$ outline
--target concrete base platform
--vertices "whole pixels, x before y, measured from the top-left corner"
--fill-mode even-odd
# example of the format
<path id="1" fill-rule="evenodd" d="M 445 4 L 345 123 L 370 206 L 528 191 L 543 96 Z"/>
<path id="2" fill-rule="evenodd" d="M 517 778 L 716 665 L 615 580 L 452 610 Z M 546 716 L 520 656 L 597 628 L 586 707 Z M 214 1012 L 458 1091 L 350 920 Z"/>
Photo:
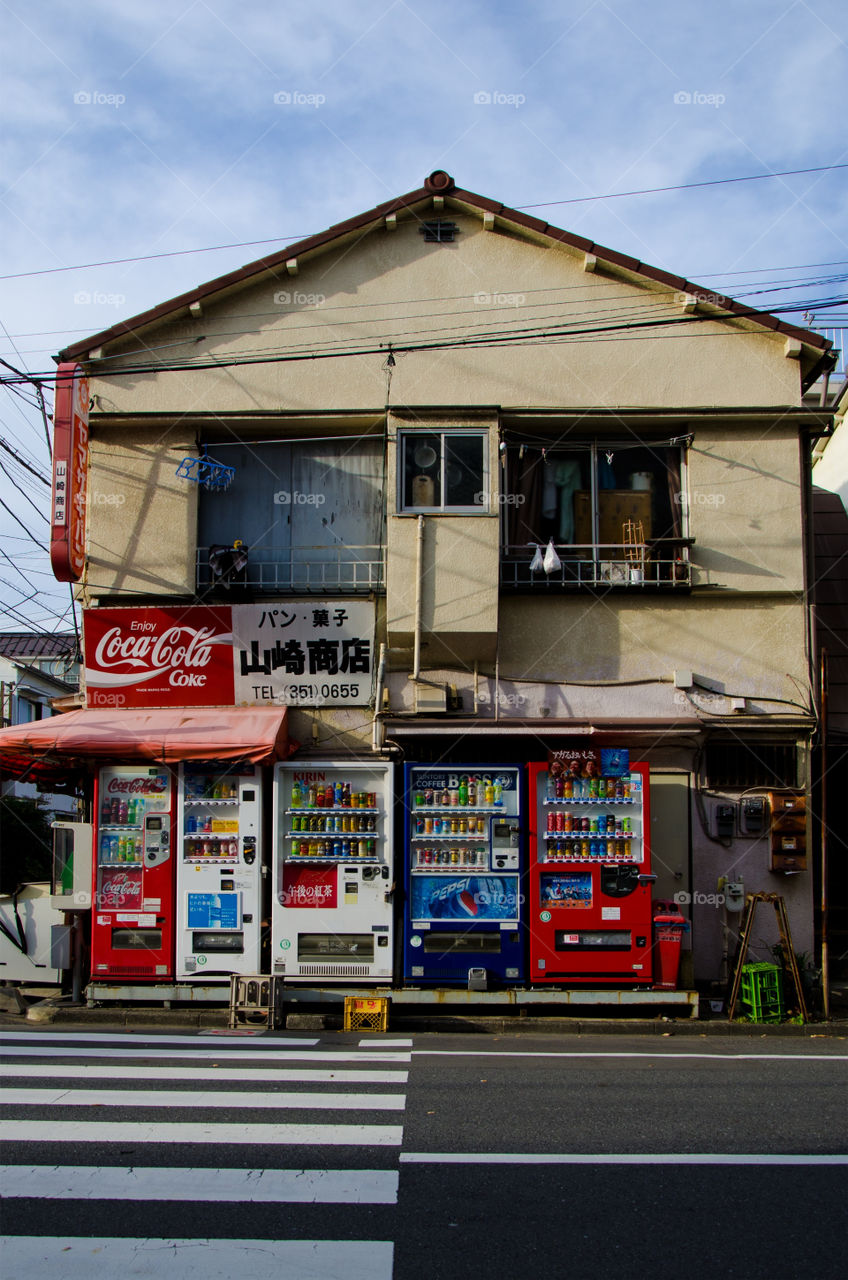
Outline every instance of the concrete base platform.
<path id="1" fill-rule="evenodd" d="M 663 991 L 614 988 L 583 988 L 507 989 L 495 991 L 473 991 L 451 988 L 403 988 L 343 986 L 335 987 L 313 987 L 290 984 L 285 987 L 284 1003 L 287 1008 L 313 1006 L 342 1006 L 345 996 L 388 996 L 394 1006 L 437 1014 L 441 1010 L 454 1013 L 475 1009 L 495 1014 L 519 1011 L 538 1015 L 580 1013 L 584 1015 L 602 1014 L 617 1010 L 695 1019 L 699 1010 L 699 994 L 695 991 Z M 108 1002 L 157 1004 L 165 1008 L 190 1004 L 228 1004 L 230 987 L 228 982 L 202 985 L 188 983 L 132 985 L 99 982 L 89 984 L 85 993 L 88 1008 Z"/>

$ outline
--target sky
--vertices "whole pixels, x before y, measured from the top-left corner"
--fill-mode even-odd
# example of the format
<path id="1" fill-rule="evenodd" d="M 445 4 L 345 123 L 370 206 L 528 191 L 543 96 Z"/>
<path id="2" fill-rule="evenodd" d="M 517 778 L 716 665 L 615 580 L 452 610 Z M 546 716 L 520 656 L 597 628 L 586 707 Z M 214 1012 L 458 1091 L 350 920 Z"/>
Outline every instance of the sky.
<path id="1" fill-rule="evenodd" d="M 0 359 L 35 375 L 51 372 L 57 350 L 268 252 L 421 186 L 429 172 L 445 168 L 459 185 L 746 302 L 825 329 L 848 325 L 848 168 L 732 183 L 716 180 L 848 164 L 846 93 L 848 65 L 844 0 L 519 0 L 277 0 L 0 0 Z M 49 542 L 49 435 L 34 387 L 0 388 L 0 630 L 71 630 L 70 588 L 53 580 L 44 548 Z M 687 189 L 601 199 L 591 198 L 661 186 Z"/>

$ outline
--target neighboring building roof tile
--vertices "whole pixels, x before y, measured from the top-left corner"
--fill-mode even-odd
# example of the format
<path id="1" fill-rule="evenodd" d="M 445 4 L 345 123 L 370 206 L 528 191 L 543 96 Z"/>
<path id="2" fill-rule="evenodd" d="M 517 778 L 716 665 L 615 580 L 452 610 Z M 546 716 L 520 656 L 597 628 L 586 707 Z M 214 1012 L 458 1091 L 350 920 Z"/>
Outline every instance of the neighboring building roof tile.
<path id="1" fill-rule="evenodd" d="M 77 647 L 77 639 L 74 633 L 46 634 L 42 633 L 6 632 L 0 634 L 0 656 L 11 659 L 23 659 L 62 658 L 74 653 Z"/>

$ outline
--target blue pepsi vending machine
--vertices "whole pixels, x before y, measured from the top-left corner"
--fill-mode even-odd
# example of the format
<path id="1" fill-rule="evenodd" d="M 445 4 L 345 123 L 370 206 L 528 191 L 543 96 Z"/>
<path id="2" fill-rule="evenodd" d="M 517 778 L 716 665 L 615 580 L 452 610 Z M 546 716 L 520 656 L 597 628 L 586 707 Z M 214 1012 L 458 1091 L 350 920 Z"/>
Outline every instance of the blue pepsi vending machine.
<path id="1" fill-rule="evenodd" d="M 524 978 L 523 916 L 524 840 L 521 824 L 520 768 L 467 765 L 442 767 L 410 764 L 405 766 L 406 816 L 404 980 L 415 985 L 449 985 L 480 989 L 521 983 Z"/>

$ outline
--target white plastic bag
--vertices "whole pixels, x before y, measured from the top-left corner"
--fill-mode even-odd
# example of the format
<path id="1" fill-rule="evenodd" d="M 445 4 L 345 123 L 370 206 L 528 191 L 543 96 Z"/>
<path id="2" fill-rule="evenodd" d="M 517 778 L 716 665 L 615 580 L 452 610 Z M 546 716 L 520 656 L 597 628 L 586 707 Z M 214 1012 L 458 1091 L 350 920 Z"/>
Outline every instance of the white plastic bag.
<path id="1" fill-rule="evenodd" d="M 537 545 L 530 567 L 530 572 L 535 573 L 542 572 L 544 568 L 544 562 L 541 548 Z"/>
<path id="2" fill-rule="evenodd" d="M 549 575 L 555 572 L 561 568 L 561 561 L 556 552 L 552 538 L 550 539 L 548 545 L 544 554 L 543 563 L 544 572 Z"/>

